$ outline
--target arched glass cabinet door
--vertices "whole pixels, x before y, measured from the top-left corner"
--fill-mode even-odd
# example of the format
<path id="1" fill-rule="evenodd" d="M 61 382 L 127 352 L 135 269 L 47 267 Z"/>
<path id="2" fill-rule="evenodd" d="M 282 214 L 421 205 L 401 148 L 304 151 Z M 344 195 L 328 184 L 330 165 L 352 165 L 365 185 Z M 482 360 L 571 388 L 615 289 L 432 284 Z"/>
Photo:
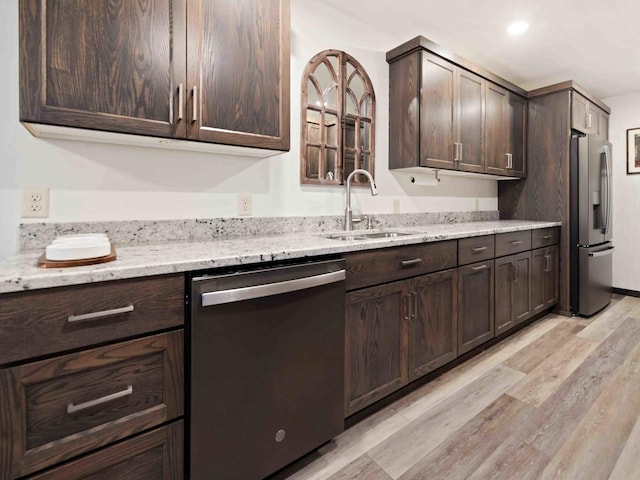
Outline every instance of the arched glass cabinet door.
<path id="1" fill-rule="evenodd" d="M 363 168 L 374 174 L 375 128 L 375 96 L 372 84 L 366 72 L 358 62 L 347 53 L 336 50 L 326 50 L 313 57 L 306 67 L 302 82 L 301 166 L 300 177 L 303 184 L 340 185 L 354 169 Z M 366 184 L 366 180 L 355 177 L 354 184 Z"/>

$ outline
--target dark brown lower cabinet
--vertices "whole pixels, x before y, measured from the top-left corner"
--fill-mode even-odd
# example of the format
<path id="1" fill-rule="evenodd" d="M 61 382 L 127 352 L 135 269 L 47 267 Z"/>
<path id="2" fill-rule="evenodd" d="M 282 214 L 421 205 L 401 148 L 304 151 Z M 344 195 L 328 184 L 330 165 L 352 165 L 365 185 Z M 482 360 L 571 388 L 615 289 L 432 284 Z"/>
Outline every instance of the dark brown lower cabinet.
<path id="1" fill-rule="evenodd" d="M 457 355 L 457 273 L 455 269 L 414 278 L 411 282 L 411 289 L 412 305 L 410 310 L 409 333 L 409 380 L 414 380 L 455 359 Z"/>
<path id="2" fill-rule="evenodd" d="M 180 480 L 184 479 L 183 468 L 183 421 L 178 421 L 172 424 L 165 426 L 93 453 L 80 459 L 29 478 L 29 480 L 112 480 L 116 479 L 139 480 Z"/>
<path id="3" fill-rule="evenodd" d="M 457 354 L 457 269 L 450 270 L 419 276 L 415 278 L 354 291 L 347 293 L 346 330 L 346 390 L 345 413 L 349 415 L 382 398 L 408 383 L 455 359 Z"/>
<path id="4" fill-rule="evenodd" d="M 458 355 L 465 353 L 494 337 L 494 260 L 485 261 L 458 268 L 458 326 Z"/>
<path id="5" fill-rule="evenodd" d="M 531 285 L 532 291 L 531 295 L 532 303 L 531 307 L 533 315 L 543 311 L 555 305 L 559 300 L 558 285 L 558 270 L 559 266 L 558 249 L 558 245 L 554 246 L 538 249 L 532 251 L 532 276 Z"/>
<path id="6" fill-rule="evenodd" d="M 349 292 L 346 296 L 345 381 L 346 388 L 345 403 L 345 414 L 348 415 L 380 399 L 404 385 L 408 382 L 407 364 L 407 325 L 409 301 L 408 281 L 401 281 Z"/>
<path id="7" fill-rule="evenodd" d="M 532 256 L 530 251 L 518 254 L 499 258 L 495 260 L 495 335 L 499 335 L 527 319 L 531 316 L 531 268 Z"/>

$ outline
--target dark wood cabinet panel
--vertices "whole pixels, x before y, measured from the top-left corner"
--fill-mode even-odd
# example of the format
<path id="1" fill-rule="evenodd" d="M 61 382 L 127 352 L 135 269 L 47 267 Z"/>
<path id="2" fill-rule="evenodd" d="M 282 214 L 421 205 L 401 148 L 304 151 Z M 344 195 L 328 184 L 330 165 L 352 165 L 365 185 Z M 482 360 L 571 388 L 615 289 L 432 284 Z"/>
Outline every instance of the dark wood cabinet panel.
<path id="1" fill-rule="evenodd" d="M 121 0 L 106 2 L 91 2 L 75 0 L 20 0 L 20 97 L 20 117 L 21 121 L 166 137 L 185 136 L 185 122 L 178 119 L 178 84 L 186 82 L 186 32 L 185 28 L 186 0 L 159 0 L 151 2 L 133 2 Z"/>
<path id="2" fill-rule="evenodd" d="M 289 64 L 289 0 L 240 0 L 232 2 L 224 0 L 188 0 L 188 84 L 191 96 L 189 138 L 212 142 L 285 150 L 289 150 Z"/>
<path id="3" fill-rule="evenodd" d="M 460 145 L 458 155 L 459 160 L 457 166 L 459 170 L 471 172 L 485 172 L 485 87 L 486 81 L 481 77 L 465 70 L 458 68 L 457 80 L 458 80 L 456 104 L 458 111 L 458 136 Z"/>
<path id="4" fill-rule="evenodd" d="M 508 91 L 496 85 L 487 83 L 486 106 L 486 169 L 487 173 L 506 175 L 508 174 L 507 140 L 508 100 Z"/>
<path id="5" fill-rule="evenodd" d="M 531 249 L 531 241 L 532 235 L 530 230 L 522 230 L 524 231 L 519 231 L 497 234 L 495 240 L 495 251 L 496 257 L 504 256 L 526 251 Z"/>
<path id="6" fill-rule="evenodd" d="M 495 235 L 486 235 L 484 236 L 465 238 L 458 240 L 458 265 L 464 265 L 492 259 L 495 257 Z"/>
<path id="7" fill-rule="evenodd" d="M 531 316 L 531 263 L 532 259 L 531 252 L 527 252 L 500 258 L 495 260 L 495 334 L 499 335 L 527 319 Z"/>
<path id="8" fill-rule="evenodd" d="M 600 129 L 599 124 L 600 118 L 600 109 L 586 98 L 575 91 L 572 92 L 571 115 L 571 127 L 584 133 L 589 134 L 600 134 Z"/>
<path id="9" fill-rule="evenodd" d="M 183 332 L 177 331 L 70 354 L 7 369 L 0 370 L 0 381 L 5 395 L 12 400 L 0 402 L 0 429 L 8 447 L 2 446 L 3 455 L 0 464 L 0 478 L 15 478 L 32 473 L 183 415 L 184 392 L 183 369 Z"/>
<path id="10" fill-rule="evenodd" d="M 508 130 L 507 153 L 511 154 L 510 168 L 508 172 L 508 176 L 526 177 L 527 172 L 526 149 L 526 132 L 527 110 L 527 100 L 509 91 L 508 104 Z"/>
<path id="11" fill-rule="evenodd" d="M 290 110 L 289 0 L 240 0 L 233 2 L 218 0 L 166 0 L 146 1 L 20 0 L 20 121 L 27 122 L 217 143 L 280 150 L 289 150 Z"/>
<path id="12" fill-rule="evenodd" d="M 559 263 L 558 254 L 559 250 L 557 245 L 549 247 L 533 250 L 532 255 L 532 314 L 536 314 L 554 306 L 559 301 L 558 288 L 558 271 Z"/>
<path id="13" fill-rule="evenodd" d="M 411 245 L 355 253 L 346 255 L 346 290 L 351 290 L 424 274 L 455 267 L 457 263 L 457 240 L 449 240 L 439 242 Z"/>
<path id="14" fill-rule="evenodd" d="M 345 377 L 345 414 L 348 415 L 380 399 L 408 383 L 407 358 L 407 330 L 409 294 L 407 281 L 391 283 L 347 293 L 346 300 Z"/>
<path id="15" fill-rule="evenodd" d="M 6 340 L 0 350 L 0 364 L 14 362 L 100 343 L 134 336 L 184 324 L 184 277 L 180 275 L 159 276 L 16 293 L 4 295 L 0 304 L 0 337 Z M 95 318 L 82 319 L 81 315 L 96 314 Z"/>
<path id="16" fill-rule="evenodd" d="M 457 73 L 457 67 L 435 55 L 423 51 L 422 56 L 422 68 L 420 106 L 420 157 L 416 165 L 438 168 L 456 169 L 454 153 L 454 143 L 458 142 L 458 109 L 456 103 Z"/>
<path id="17" fill-rule="evenodd" d="M 110 480 L 126 478 L 128 480 L 180 480 L 184 479 L 183 452 L 183 421 L 173 423 L 104 449 L 80 459 L 29 478 L 29 480 Z"/>
<path id="18" fill-rule="evenodd" d="M 408 354 L 409 370 L 409 380 L 416 379 L 455 359 L 457 355 L 457 273 L 455 269 L 416 278 L 411 281 L 411 293 L 412 303 L 409 325 L 409 350 Z"/>
<path id="19" fill-rule="evenodd" d="M 415 52 L 389 64 L 390 97 L 389 114 L 390 118 L 389 127 L 389 169 L 395 169 L 415 167 L 420 165 L 420 110 L 419 106 L 421 85 L 420 86 L 421 52 Z"/>
<path id="20" fill-rule="evenodd" d="M 458 267 L 458 355 L 463 354 L 494 337 L 494 260 Z"/>

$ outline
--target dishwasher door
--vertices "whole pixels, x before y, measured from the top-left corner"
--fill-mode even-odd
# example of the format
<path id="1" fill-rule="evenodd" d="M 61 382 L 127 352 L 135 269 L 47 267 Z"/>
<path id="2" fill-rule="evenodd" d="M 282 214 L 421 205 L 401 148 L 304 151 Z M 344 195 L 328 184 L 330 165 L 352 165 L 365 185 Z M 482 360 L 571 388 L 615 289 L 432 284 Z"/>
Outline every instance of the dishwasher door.
<path id="1" fill-rule="evenodd" d="M 345 274 L 343 261 L 324 261 L 227 275 L 193 278 L 191 291 L 190 440 L 190 480 L 259 480 L 326 442 L 344 430 L 344 316 Z"/>

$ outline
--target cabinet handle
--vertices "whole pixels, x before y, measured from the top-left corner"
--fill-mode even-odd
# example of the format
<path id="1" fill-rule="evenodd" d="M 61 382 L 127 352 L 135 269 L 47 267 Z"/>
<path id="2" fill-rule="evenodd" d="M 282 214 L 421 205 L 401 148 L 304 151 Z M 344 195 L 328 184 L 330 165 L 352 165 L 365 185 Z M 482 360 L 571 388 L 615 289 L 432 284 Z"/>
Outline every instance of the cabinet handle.
<path id="1" fill-rule="evenodd" d="M 513 169 L 513 156 L 510 152 L 509 155 L 509 167 L 507 168 L 512 169 Z"/>
<path id="2" fill-rule="evenodd" d="M 586 124 L 587 122 L 587 128 L 592 128 L 592 121 L 593 115 L 591 114 L 587 114 L 587 119 Z"/>
<path id="3" fill-rule="evenodd" d="M 401 266 L 403 267 L 407 267 L 417 265 L 423 262 L 423 259 L 421 258 L 414 258 L 416 259 L 405 260 L 401 261 Z"/>
<path id="4" fill-rule="evenodd" d="M 488 268 L 488 267 L 485 263 L 484 265 L 472 267 L 473 272 L 474 271 L 478 271 L 483 270 Z"/>
<path id="5" fill-rule="evenodd" d="M 193 123 L 197 122 L 198 118 L 197 112 L 198 106 L 198 87 L 194 84 L 192 93 L 193 97 L 193 108 L 192 123 Z"/>
<path id="6" fill-rule="evenodd" d="M 544 235 L 543 238 L 544 240 L 548 240 L 552 238 L 552 235 Z"/>
<path id="7" fill-rule="evenodd" d="M 407 322 L 411 316 L 411 294 L 408 293 L 404 295 L 404 318 Z"/>
<path id="8" fill-rule="evenodd" d="M 509 153 L 505 153 L 506 161 L 506 169 L 509 169 L 510 168 L 510 164 Z"/>
<path id="9" fill-rule="evenodd" d="M 185 84 L 181 83 L 178 86 L 178 119 L 176 120 L 180 121 L 183 119 L 184 111 L 184 85 Z"/>
<path id="10" fill-rule="evenodd" d="M 459 160 L 459 157 L 458 142 L 454 142 L 453 147 L 454 145 L 454 157 L 453 161 L 456 162 L 460 161 Z"/>
<path id="11" fill-rule="evenodd" d="M 487 250 L 489 248 L 486 246 L 481 246 L 483 247 L 478 247 L 472 248 L 472 252 L 477 253 Z"/>
<path id="12" fill-rule="evenodd" d="M 463 143 L 459 143 L 459 161 L 462 161 L 463 159 Z"/>
<path id="13" fill-rule="evenodd" d="M 128 396 L 133 393 L 133 385 L 128 385 L 126 389 L 118 392 L 101 397 L 97 399 L 78 404 L 76 405 L 72 402 L 67 405 L 67 414 L 70 414 L 76 412 L 95 406 L 114 400 Z"/>
<path id="14" fill-rule="evenodd" d="M 413 307 L 410 315 L 411 319 L 415 319 L 417 315 L 418 305 L 418 299 L 417 292 L 412 292 L 411 294 L 413 301 Z"/>
<path id="15" fill-rule="evenodd" d="M 544 272 L 550 272 L 551 270 L 551 255 L 545 255 L 546 263 L 545 267 Z"/>
<path id="16" fill-rule="evenodd" d="M 510 243 L 514 246 L 519 245 L 523 243 L 523 241 L 519 240 L 517 241 L 511 241 Z"/>
<path id="17" fill-rule="evenodd" d="M 134 305 L 129 305 L 129 306 L 102 311 L 78 315 L 69 315 L 67 319 L 68 323 L 83 322 L 81 321 L 95 320 L 111 316 L 134 311 Z"/>

